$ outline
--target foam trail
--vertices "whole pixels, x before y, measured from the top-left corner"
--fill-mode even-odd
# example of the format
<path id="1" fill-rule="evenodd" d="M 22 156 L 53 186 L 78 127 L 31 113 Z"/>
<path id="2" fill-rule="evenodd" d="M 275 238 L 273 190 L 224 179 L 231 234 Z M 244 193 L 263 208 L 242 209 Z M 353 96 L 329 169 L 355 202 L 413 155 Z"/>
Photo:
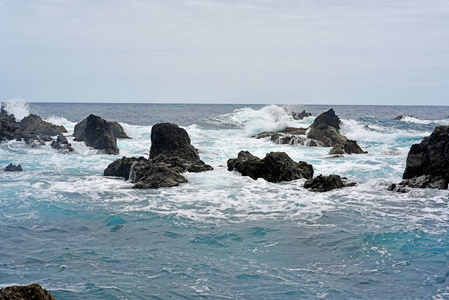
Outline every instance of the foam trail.
<path id="1" fill-rule="evenodd" d="M 29 107 L 30 106 L 26 103 L 25 99 L 19 98 L 15 98 L 17 99 L 11 99 L 5 102 L 5 109 L 9 114 L 13 114 L 17 122 L 19 122 L 24 118 L 30 114 Z"/>

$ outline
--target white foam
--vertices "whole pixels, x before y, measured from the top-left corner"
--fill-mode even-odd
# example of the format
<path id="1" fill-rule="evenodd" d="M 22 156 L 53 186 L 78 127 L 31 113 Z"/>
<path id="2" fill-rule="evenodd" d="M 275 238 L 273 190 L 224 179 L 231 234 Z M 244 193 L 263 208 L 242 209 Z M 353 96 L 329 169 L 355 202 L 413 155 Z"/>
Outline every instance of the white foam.
<path id="1" fill-rule="evenodd" d="M 406 116 L 402 118 L 401 121 L 410 123 L 423 124 L 431 124 L 433 123 L 443 125 L 449 125 L 449 119 L 433 120 L 429 120 L 421 119 L 414 117 L 410 116 Z"/>
<path id="2" fill-rule="evenodd" d="M 25 100 L 26 99 L 19 98 L 15 98 L 17 99 L 11 99 L 5 102 L 5 109 L 9 114 L 13 114 L 17 122 L 19 122 L 24 118 L 30 114 L 29 107 L 29 106 Z"/>
<path id="3" fill-rule="evenodd" d="M 69 132 L 73 132 L 74 128 L 77 123 L 73 122 L 72 122 L 61 116 L 57 116 L 53 115 L 44 120 L 46 121 L 53 124 L 57 125 L 61 125 L 65 127 Z"/>

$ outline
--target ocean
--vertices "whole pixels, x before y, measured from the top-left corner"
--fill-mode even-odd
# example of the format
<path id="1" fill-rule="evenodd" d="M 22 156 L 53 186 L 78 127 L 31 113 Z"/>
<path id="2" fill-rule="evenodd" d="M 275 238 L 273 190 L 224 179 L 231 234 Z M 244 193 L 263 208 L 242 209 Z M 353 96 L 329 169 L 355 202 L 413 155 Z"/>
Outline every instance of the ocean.
<path id="1" fill-rule="evenodd" d="M 415 189 L 405 194 L 387 191 L 388 186 L 401 180 L 409 147 L 430 134 L 437 125 L 449 125 L 449 107 L 413 106 L 285 105 L 131 104 L 47 103 L 10 103 L 9 110 L 20 115 L 34 113 L 55 124 L 65 126 L 69 132 L 67 136 L 76 152 L 64 155 L 47 145 L 33 148 L 23 142 L 7 141 L 0 142 L 0 168 L 12 163 L 22 165 L 23 172 L 0 172 L 0 287 L 38 282 L 58 299 L 449 299 L 448 279 L 448 190 Z M 123 156 L 147 156 L 149 151 L 151 126 L 160 122 L 173 122 L 185 128 L 203 161 L 215 169 L 209 172 L 184 174 L 188 182 L 177 187 L 148 190 L 132 189 L 133 184 L 123 180 L 104 177 L 103 172 L 109 163 Z M 338 174 L 357 182 L 356 186 L 320 193 L 311 192 L 303 188 L 304 180 L 272 184 L 262 179 L 255 180 L 227 170 L 226 161 L 246 149 L 261 158 L 270 151 L 284 151 L 295 161 L 305 161 L 313 165 L 316 175 Z M 330 148 L 275 144 L 266 139 L 253 139 L 252 135 L 269 130 L 280 130 L 287 126 L 308 127 L 316 116 L 332 107 L 342 121 L 342 134 L 355 141 L 369 153 L 333 158 L 328 155 Z M 132 140 L 118 140 L 120 155 L 104 155 L 71 138 L 75 124 L 92 113 L 121 124 Z M 300 112 L 304 109 L 314 115 L 297 122 L 290 117 L 288 111 Z M 408 116 L 400 120 L 392 120 L 398 115 Z"/>

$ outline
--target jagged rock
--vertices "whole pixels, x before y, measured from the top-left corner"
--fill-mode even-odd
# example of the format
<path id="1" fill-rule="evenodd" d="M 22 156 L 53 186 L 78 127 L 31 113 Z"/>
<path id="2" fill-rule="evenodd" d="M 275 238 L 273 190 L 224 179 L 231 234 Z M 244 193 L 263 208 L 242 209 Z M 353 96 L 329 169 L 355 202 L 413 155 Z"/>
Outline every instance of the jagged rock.
<path id="1" fill-rule="evenodd" d="M 270 140 L 278 144 L 298 144 L 310 146 L 307 142 L 312 142 L 306 138 L 306 129 L 302 128 L 286 127 L 285 129 L 278 132 L 263 132 L 253 136 L 254 138 L 259 139 L 263 138 L 270 137 Z M 313 147 L 316 143 L 312 145 Z"/>
<path id="2" fill-rule="evenodd" d="M 297 120 L 301 120 L 305 118 L 305 117 L 309 117 L 313 115 L 309 112 L 306 112 L 304 109 L 303 111 L 299 113 L 295 112 L 291 112 L 291 115 L 293 119 Z"/>
<path id="3" fill-rule="evenodd" d="M 107 154 L 118 154 L 119 150 L 117 146 L 117 141 L 114 135 L 112 127 L 109 122 L 105 120 L 98 116 L 91 114 L 86 119 L 79 123 L 75 127 L 74 134 L 76 141 L 84 141 L 86 145 L 94 148 L 95 149 L 103 150 Z"/>
<path id="4" fill-rule="evenodd" d="M 52 124 L 43 120 L 39 115 L 31 114 L 26 117 L 22 119 L 19 125 L 24 131 L 26 131 L 42 135 L 43 136 L 55 136 L 61 133 L 68 133 L 64 126 L 60 126 Z"/>
<path id="5" fill-rule="evenodd" d="M 334 147 L 330 150 L 329 155 L 344 154 L 366 154 L 367 152 L 362 150 L 355 140 L 348 140 L 347 141 L 341 144 L 334 145 Z"/>
<path id="6" fill-rule="evenodd" d="M 166 123 L 153 125 L 152 136 L 151 135 L 152 143 L 150 154 L 150 159 L 142 158 L 130 158 L 124 157 L 111 163 L 104 172 L 104 176 L 112 176 L 121 177 L 137 184 L 133 187 L 140 189 L 147 188 L 154 188 L 175 186 L 188 181 L 180 173 L 189 172 L 200 172 L 212 170 L 213 168 L 205 163 L 200 159 L 196 149 L 190 143 L 190 139 L 186 131 L 174 124 Z"/>
<path id="7" fill-rule="evenodd" d="M 401 120 L 407 116 L 399 115 L 394 118 L 392 119 L 395 120 Z M 413 116 L 409 115 L 408 117 L 415 118 Z"/>
<path id="8" fill-rule="evenodd" d="M 303 178 L 312 178 L 313 174 L 313 166 L 305 162 L 295 162 L 284 152 L 274 152 L 268 153 L 262 160 L 247 151 L 240 151 L 237 158 L 227 160 L 227 166 L 229 171 L 235 170 L 239 172 L 244 176 L 248 176 L 254 179 L 262 178 L 270 182 L 292 181 L 293 180 Z"/>
<path id="9" fill-rule="evenodd" d="M 57 138 L 55 142 L 54 140 L 51 144 L 51 147 L 57 150 L 59 150 L 63 152 L 63 153 L 72 152 L 74 151 L 71 144 L 69 143 L 68 142 L 67 138 L 62 134 L 60 133 Z"/>
<path id="10" fill-rule="evenodd" d="M 6 287 L 0 290 L 0 300 L 27 300 L 31 299 L 36 300 L 56 300 L 51 293 L 44 289 L 38 284 L 34 283 L 27 286 L 14 286 Z"/>
<path id="11" fill-rule="evenodd" d="M 152 189 L 164 187 L 170 187 L 177 186 L 181 183 L 187 182 L 186 178 L 177 172 L 169 165 L 162 163 L 152 165 L 148 171 L 136 184 L 134 188 L 142 189 L 146 189 L 150 188 Z"/>
<path id="12" fill-rule="evenodd" d="M 111 125 L 114 135 L 116 138 L 131 139 L 126 133 L 121 125 L 117 122 L 110 121 L 109 124 Z"/>
<path id="13" fill-rule="evenodd" d="M 325 147 L 331 147 L 337 144 L 341 144 L 349 140 L 344 136 L 339 133 L 340 127 L 340 119 L 335 113 L 333 109 L 328 110 L 328 111 L 321 114 L 317 117 L 309 128 L 307 135 L 308 138 L 318 141 Z"/>
<path id="14" fill-rule="evenodd" d="M 108 123 L 112 130 L 113 134 L 116 138 L 120 138 L 131 139 L 126 133 L 121 125 L 117 122 L 112 121 L 108 121 L 104 120 Z M 85 130 L 87 122 L 87 118 L 75 125 L 74 131 L 73 135 L 74 135 L 76 141 L 84 141 L 85 139 Z"/>
<path id="15" fill-rule="evenodd" d="M 199 159 L 198 150 L 192 146 L 189 136 L 184 129 L 175 124 L 169 123 L 160 123 L 153 126 L 151 132 L 151 139 L 150 158 L 156 158 L 158 155 L 163 154 L 168 157 L 173 156 L 179 157 L 191 161 L 195 161 Z"/>
<path id="16" fill-rule="evenodd" d="M 398 184 L 391 184 L 388 188 L 389 191 L 393 191 L 400 192 L 404 193 L 408 191 L 407 187 L 412 188 L 430 188 L 443 189 L 447 189 L 447 181 L 442 176 L 422 175 L 420 176 L 414 177 L 410 179 L 405 179 Z"/>
<path id="17" fill-rule="evenodd" d="M 348 181 L 344 176 L 343 178 L 338 175 L 334 175 L 324 176 L 320 174 L 316 177 L 312 179 L 307 180 L 304 184 L 304 188 L 306 188 L 316 192 L 324 192 L 336 189 L 351 186 L 353 186 L 357 183 Z"/>
<path id="18" fill-rule="evenodd" d="M 11 172 L 23 171 L 21 165 L 19 165 L 21 164 L 17 165 L 10 164 L 4 168 L 4 171 Z"/>

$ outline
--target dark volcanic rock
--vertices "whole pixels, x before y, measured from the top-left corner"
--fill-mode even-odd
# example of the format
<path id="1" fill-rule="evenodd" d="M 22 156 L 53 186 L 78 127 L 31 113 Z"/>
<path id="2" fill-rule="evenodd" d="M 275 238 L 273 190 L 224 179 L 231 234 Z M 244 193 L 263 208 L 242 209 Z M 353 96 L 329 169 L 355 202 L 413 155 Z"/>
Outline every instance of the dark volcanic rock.
<path id="1" fill-rule="evenodd" d="M 331 109 L 319 115 L 314 121 L 310 127 L 307 136 L 309 139 L 313 139 L 318 141 L 325 147 L 329 147 L 346 142 L 348 139 L 344 136 L 339 133 L 340 127 L 340 120 L 335 113 L 333 109 Z"/>
<path id="2" fill-rule="evenodd" d="M 147 173 L 137 182 L 134 188 L 142 189 L 168 187 L 178 186 L 181 183 L 187 182 L 187 179 L 169 166 L 163 163 L 162 163 L 152 165 L 151 166 Z"/>
<path id="3" fill-rule="evenodd" d="M 61 133 L 68 133 L 64 126 L 60 126 L 52 124 L 43 120 L 39 115 L 31 114 L 26 117 L 22 119 L 19 125 L 24 131 L 26 131 L 42 135 L 43 136 L 55 136 Z"/>
<path id="4" fill-rule="evenodd" d="M 6 287 L 0 290 L 0 300 L 27 300 L 31 299 L 36 300 L 56 300 L 51 293 L 44 289 L 38 284 L 34 283 L 27 286 L 14 286 Z"/>
<path id="5" fill-rule="evenodd" d="M 113 134 L 116 138 L 120 138 L 131 139 L 126 133 L 123 128 L 118 122 L 108 121 L 104 120 L 108 123 L 112 130 Z M 87 118 L 75 125 L 74 131 L 73 135 L 74 135 L 76 141 L 84 141 L 85 139 L 85 130 L 87 122 Z"/>
<path id="6" fill-rule="evenodd" d="M 406 166 L 403 176 L 404 181 L 403 181 L 398 185 L 405 186 L 423 188 L 430 188 L 447 189 L 449 181 L 449 126 L 437 126 L 429 137 L 425 137 L 420 144 L 416 144 L 412 145 L 407 157 Z M 396 190 L 395 187 L 390 186 L 389 190 Z"/>
<path id="7" fill-rule="evenodd" d="M 303 111 L 299 113 L 295 112 L 291 112 L 291 115 L 293 119 L 297 120 L 301 120 L 305 118 L 305 117 L 309 117 L 313 115 L 309 112 L 306 112 L 304 109 Z"/>
<path id="8" fill-rule="evenodd" d="M 329 153 L 330 155 L 341 154 L 366 154 L 367 152 L 362 150 L 355 140 L 348 140 L 347 141 L 341 144 L 336 145 L 331 149 Z"/>
<path id="9" fill-rule="evenodd" d="M 74 133 L 75 139 L 79 141 L 84 141 L 86 145 L 94 148 L 95 149 L 103 150 L 107 154 L 118 154 L 119 150 L 117 146 L 117 141 L 113 131 L 112 127 L 109 122 L 105 120 L 98 116 L 91 114 L 84 120 L 76 125 Z"/>
<path id="10" fill-rule="evenodd" d="M 71 145 L 68 141 L 66 137 L 62 134 L 60 133 L 57 138 L 55 142 L 54 140 L 51 144 L 51 147 L 57 150 L 59 150 L 65 153 L 69 152 L 73 152 L 74 150 Z"/>
<path id="11" fill-rule="evenodd" d="M 191 145 L 190 139 L 186 131 L 175 124 L 169 123 L 160 123 L 153 126 L 151 132 L 151 139 L 150 158 L 155 158 L 162 153 L 166 156 L 176 156 L 190 161 L 194 161 L 199 159 L 198 151 Z"/>
<path id="12" fill-rule="evenodd" d="M 247 151 L 240 151 L 237 158 L 228 160 L 227 165 L 229 171 L 236 170 L 244 176 L 248 176 L 254 179 L 262 178 L 270 182 L 292 181 L 293 180 L 303 178 L 312 178 L 313 174 L 313 166 L 305 162 L 295 162 L 284 152 L 274 152 L 268 153 L 262 160 Z"/>
<path id="13" fill-rule="evenodd" d="M 195 148 L 190 145 L 190 139 L 186 131 L 174 124 L 166 123 L 153 125 L 152 136 L 152 144 L 150 154 L 150 159 L 142 158 L 130 158 L 124 157 L 111 163 L 104 172 L 104 176 L 112 176 L 121 177 L 136 184 L 134 187 L 139 189 L 169 187 L 178 185 L 188 181 L 181 173 L 188 172 L 200 172 L 212 170 L 211 166 L 205 164 L 200 158 Z"/>
<path id="14" fill-rule="evenodd" d="M 4 171 L 11 172 L 23 171 L 21 165 L 19 165 L 21 164 L 17 165 L 10 164 L 4 168 Z"/>
<path id="15" fill-rule="evenodd" d="M 334 175 L 324 176 L 320 174 L 316 177 L 312 179 L 307 180 L 304 184 L 304 188 L 306 188 L 316 192 L 324 192 L 332 190 L 349 186 L 353 186 L 357 183 L 353 182 L 349 182 L 346 178 L 343 178 L 338 175 Z"/>
<path id="16" fill-rule="evenodd" d="M 404 193 L 408 191 L 407 187 L 412 188 L 426 188 L 447 189 L 448 184 L 446 179 L 441 176 L 422 175 L 420 176 L 414 177 L 410 179 L 405 179 L 398 184 L 391 184 L 388 188 L 389 191 L 393 191 L 400 192 Z"/>

